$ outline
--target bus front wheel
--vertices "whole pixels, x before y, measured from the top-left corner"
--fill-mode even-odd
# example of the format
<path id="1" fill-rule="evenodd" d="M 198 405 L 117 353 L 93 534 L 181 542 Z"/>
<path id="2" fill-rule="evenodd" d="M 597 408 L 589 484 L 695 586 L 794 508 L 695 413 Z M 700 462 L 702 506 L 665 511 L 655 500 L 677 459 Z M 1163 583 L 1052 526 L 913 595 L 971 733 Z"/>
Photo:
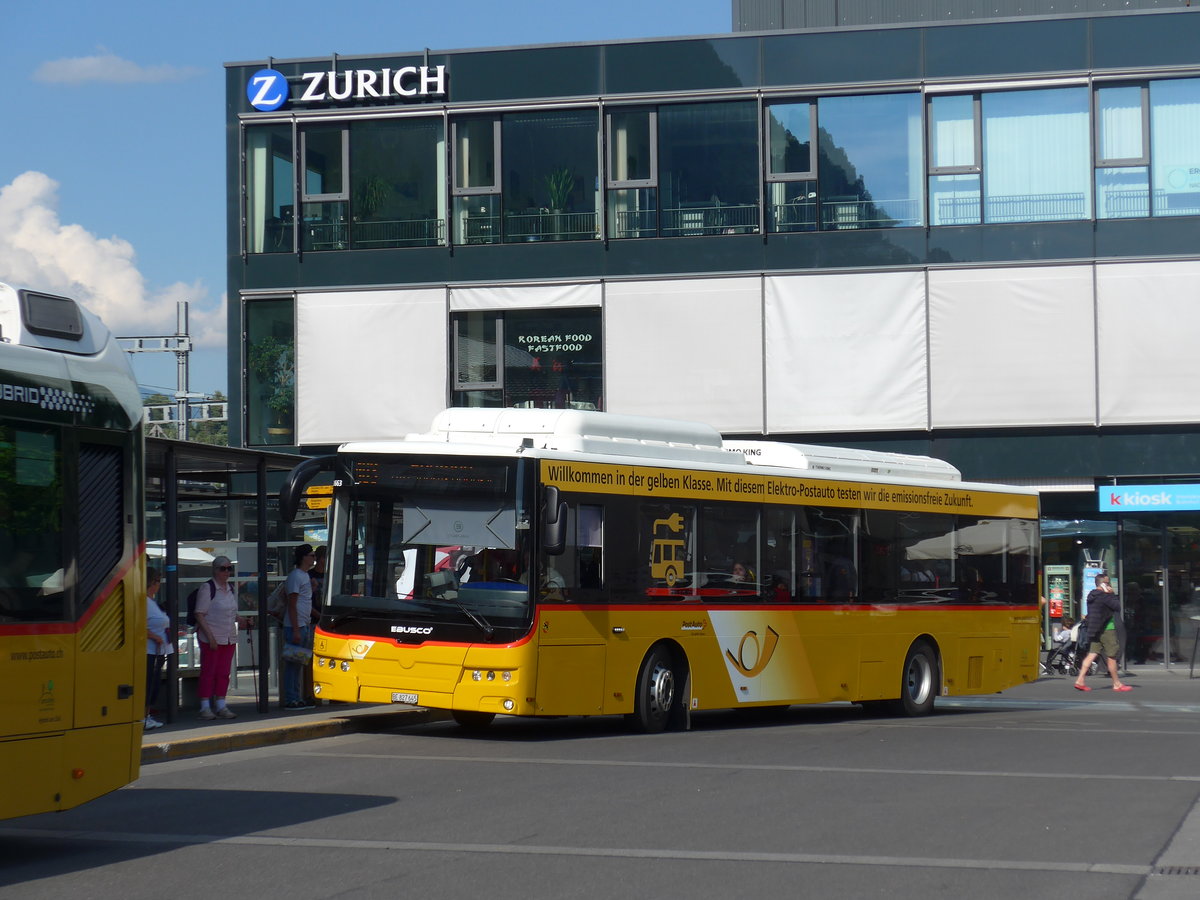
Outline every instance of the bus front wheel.
<path id="1" fill-rule="evenodd" d="M 897 708 L 904 716 L 923 716 L 932 712 L 937 691 L 938 681 L 938 663 L 936 651 L 925 641 L 917 641 L 910 648 L 906 657 L 902 674 L 901 695 Z"/>
<path id="2" fill-rule="evenodd" d="M 638 674 L 633 719 L 638 729 L 645 733 L 659 733 L 666 729 L 678 704 L 682 702 L 680 691 L 681 683 L 677 676 L 674 659 L 671 653 L 662 645 L 651 649 L 644 660 Z"/>

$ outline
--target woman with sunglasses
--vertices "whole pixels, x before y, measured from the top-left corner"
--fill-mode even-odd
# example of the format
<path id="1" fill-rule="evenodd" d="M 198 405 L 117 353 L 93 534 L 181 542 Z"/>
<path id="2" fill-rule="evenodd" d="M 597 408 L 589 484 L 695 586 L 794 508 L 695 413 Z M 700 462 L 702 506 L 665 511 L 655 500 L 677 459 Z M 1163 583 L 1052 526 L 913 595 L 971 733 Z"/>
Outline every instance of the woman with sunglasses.
<path id="1" fill-rule="evenodd" d="M 198 690 L 200 697 L 200 719 L 235 718 L 236 714 L 226 706 L 226 696 L 230 679 L 231 665 L 236 649 L 237 627 L 237 596 L 229 580 L 235 568 L 226 556 L 217 556 L 213 562 L 213 578 L 199 589 L 196 600 L 195 613 L 197 634 L 200 648 L 200 669 Z"/>

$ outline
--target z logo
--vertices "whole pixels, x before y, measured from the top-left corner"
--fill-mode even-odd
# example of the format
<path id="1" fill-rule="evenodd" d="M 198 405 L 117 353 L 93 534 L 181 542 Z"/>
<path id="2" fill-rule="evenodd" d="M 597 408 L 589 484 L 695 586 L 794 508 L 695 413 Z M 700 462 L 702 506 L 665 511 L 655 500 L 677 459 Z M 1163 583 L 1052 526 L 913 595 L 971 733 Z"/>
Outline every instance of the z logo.
<path id="1" fill-rule="evenodd" d="M 750 630 L 741 639 L 736 657 L 731 650 L 726 649 L 726 655 L 734 667 L 744 676 L 748 678 L 756 677 L 764 671 L 772 657 L 779 640 L 779 634 L 768 625 L 762 646 L 760 648 L 757 632 Z M 747 647 L 748 642 L 752 643 L 751 665 L 747 665 Z"/>

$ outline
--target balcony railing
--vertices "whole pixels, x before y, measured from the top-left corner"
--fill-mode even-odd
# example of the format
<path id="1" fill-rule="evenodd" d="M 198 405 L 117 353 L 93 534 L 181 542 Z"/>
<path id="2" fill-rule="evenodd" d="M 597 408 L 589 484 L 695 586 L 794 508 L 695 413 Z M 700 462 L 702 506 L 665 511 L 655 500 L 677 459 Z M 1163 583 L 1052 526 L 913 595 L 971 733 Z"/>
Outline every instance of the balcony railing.
<path id="1" fill-rule="evenodd" d="M 770 230 L 779 233 L 816 231 L 817 225 L 817 203 L 813 201 L 802 201 L 773 204 L 769 207 L 770 211 Z"/>
<path id="2" fill-rule="evenodd" d="M 822 230 L 847 230 L 915 226 L 921 224 L 920 202 L 914 199 L 904 198 L 879 201 L 836 197 L 821 201 L 820 207 Z"/>
<path id="3" fill-rule="evenodd" d="M 370 249 L 437 246 L 444 242 L 444 219 L 415 219 L 410 220 L 388 220 L 364 222 L 309 222 L 305 224 L 305 239 L 304 249 L 312 251 L 355 249 Z"/>
<path id="4" fill-rule="evenodd" d="M 1003 223 L 1080 220 L 1087 217 L 1086 197 L 1083 193 L 1066 192 L 1049 194 L 993 196 L 985 198 L 984 205 L 985 212 L 984 221 L 988 223 Z"/>
<path id="5" fill-rule="evenodd" d="M 598 238 L 597 216 L 595 212 L 558 212 L 528 211 L 515 214 L 506 214 L 504 218 L 504 238 L 505 242 L 584 240 Z"/>
<path id="6" fill-rule="evenodd" d="M 412 219 L 408 220 L 388 220 L 351 223 L 351 246 L 355 249 L 366 249 L 400 247 L 423 247 L 438 246 L 444 243 L 445 223 L 444 219 Z"/>
<path id="7" fill-rule="evenodd" d="M 748 234 L 758 232 L 758 206 L 754 204 L 743 205 L 708 205 L 686 206 L 660 210 L 661 232 L 663 236 L 715 235 L 722 234 Z"/>

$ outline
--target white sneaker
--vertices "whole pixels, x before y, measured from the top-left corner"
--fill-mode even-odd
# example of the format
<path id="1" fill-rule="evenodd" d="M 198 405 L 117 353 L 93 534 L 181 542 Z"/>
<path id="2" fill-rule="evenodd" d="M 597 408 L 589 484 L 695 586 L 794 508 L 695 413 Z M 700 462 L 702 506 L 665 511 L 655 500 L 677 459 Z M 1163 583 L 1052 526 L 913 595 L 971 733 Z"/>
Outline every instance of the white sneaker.
<path id="1" fill-rule="evenodd" d="M 199 713 L 198 717 L 202 720 L 213 720 L 216 718 L 216 714 L 209 708 L 202 708 Z"/>
<path id="2" fill-rule="evenodd" d="M 151 716 L 147 715 L 144 720 L 144 730 L 151 730 L 163 727 L 164 723 Z"/>

